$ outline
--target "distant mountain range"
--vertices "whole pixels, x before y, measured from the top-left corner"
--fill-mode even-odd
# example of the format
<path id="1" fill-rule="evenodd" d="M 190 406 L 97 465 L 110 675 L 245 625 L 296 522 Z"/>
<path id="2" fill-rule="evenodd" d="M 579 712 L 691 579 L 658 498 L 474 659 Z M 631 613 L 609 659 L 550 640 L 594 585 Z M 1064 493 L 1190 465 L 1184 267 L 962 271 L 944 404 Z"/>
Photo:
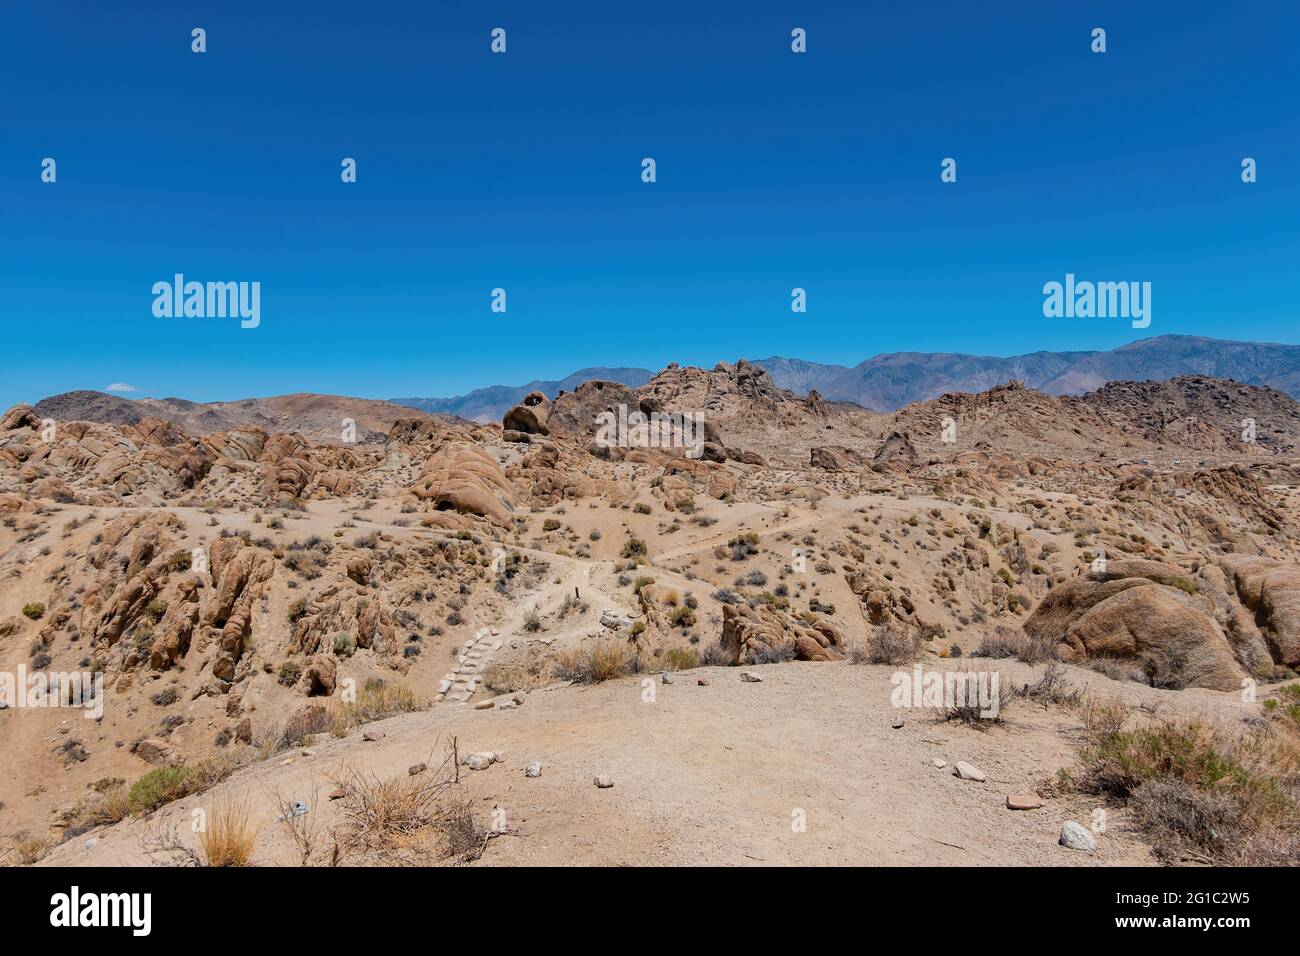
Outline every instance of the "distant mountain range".
<path id="1" fill-rule="evenodd" d="M 538 391 L 553 399 L 560 391 L 571 391 L 584 382 L 595 379 L 618 382 L 635 389 L 648 382 L 655 373 L 647 369 L 620 367 L 614 368 L 594 367 L 579 370 L 560 380 L 544 381 L 540 380 L 517 386 L 496 385 L 475 390 L 465 395 L 449 398 L 396 398 L 388 400 L 393 403 L 433 413 L 453 415 L 473 421 L 499 421 L 506 411 L 518 404 L 529 392 Z"/>
<path id="2" fill-rule="evenodd" d="M 768 371 L 777 385 L 801 395 L 815 389 L 826 399 L 852 402 L 883 413 L 951 392 L 980 392 L 1014 379 L 1048 394 L 1081 395 L 1113 381 L 1163 380 L 1186 375 L 1201 375 L 1270 387 L 1300 399 L 1300 346 L 1264 343 L 1248 343 L 1191 336 L 1167 335 L 1144 339 L 1109 351 L 1052 352 L 1044 351 L 1009 357 L 978 356 L 958 353 L 907 352 L 882 354 L 851 367 L 778 357 L 752 361 Z M 645 368 L 584 368 L 559 381 L 536 381 L 520 386 L 493 386 L 451 398 L 395 398 L 392 403 L 479 421 L 499 421 L 504 413 L 530 391 L 540 391 L 552 398 L 590 379 L 605 379 L 638 388 L 655 374 Z"/>

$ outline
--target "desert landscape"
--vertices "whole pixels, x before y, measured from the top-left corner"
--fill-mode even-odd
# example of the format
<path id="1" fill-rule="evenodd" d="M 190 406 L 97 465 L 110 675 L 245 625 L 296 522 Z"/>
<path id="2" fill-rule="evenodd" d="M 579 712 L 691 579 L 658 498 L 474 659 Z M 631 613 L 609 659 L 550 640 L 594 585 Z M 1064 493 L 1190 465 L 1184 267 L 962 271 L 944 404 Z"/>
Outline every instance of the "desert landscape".
<path id="1" fill-rule="evenodd" d="M 8 865 L 1208 865 L 1300 863 L 1300 405 L 1282 390 L 1199 374 L 1099 382 L 1042 392 L 1016 377 L 883 410 L 777 385 L 769 369 L 743 359 L 706 368 L 670 365 L 631 385 L 598 378 L 525 394 L 489 422 L 375 400 L 311 394 L 206 404 L 73 392 L 10 408 L 0 422 L 0 670 L 11 675 L 103 675 L 93 693 L 14 680 L 0 710 L 0 745 L 10 758 L 0 784 L 0 855 Z"/>

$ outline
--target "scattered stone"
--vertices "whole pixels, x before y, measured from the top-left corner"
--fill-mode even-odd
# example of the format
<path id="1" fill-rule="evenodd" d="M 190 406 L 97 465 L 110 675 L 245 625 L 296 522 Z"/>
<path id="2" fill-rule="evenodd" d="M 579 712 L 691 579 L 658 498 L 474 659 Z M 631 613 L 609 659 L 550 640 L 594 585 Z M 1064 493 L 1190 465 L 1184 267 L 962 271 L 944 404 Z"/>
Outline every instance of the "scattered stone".
<path id="1" fill-rule="evenodd" d="M 474 704 L 474 710 L 482 710 L 491 709 L 495 706 L 495 702 L 492 700 L 487 700 Z"/>
<path id="2" fill-rule="evenodd" d="M 384 732 L 376 730 L 368 730 L 363 732 L 362 739 L 366 742 L 374 742 L 382 739 L 386 736 Z"/>
<path id="3" fill-rule="evenodd" d="M 898 716 L 892 721 L 891 726 L 894 729 L 900 729 L 905 726 L 905 722 L 903 716 Z"/>
<path id="4" fill-rule="evenodd" d="M 507 698 L 496 703 L 496 709 L 501 710 L 506 710 L 513 709 L 518 705 L 512 700 Z"/>
<path id="5" fill-rule="evenodd" d="M 744 682 L 761 682 L 763 678 L 759 675 L 749 671 L 745 671 L 740 673 L 740 679 Z"/>
<path id="6" fill-rule="evenodd" d="M 665 671 L 666 672 L 661 672 L 660 678 L 662 684 L 669 685 L 673 682 L 671 677 L 669 673 Z"/>
<path id="7" fill-rule="evenodd" d="M 954 770 L 954 774 L 964 780 L 970 780 L 978 782 L 984 782 L 988 779 L 983 771 L 969 763 L 964 761 L 957 761 Z"/>
<path id="8" fill-rule="evenodd" d="M 595 787 L 604 789 L 613 787 L 614 785 L 612 778 L 607 775 L 597 775 L 594 779 Z"/>
<path id="9" fill-rule="evenodd" d="M 515 693 L 511 699 L 516 706 L 522 706 L 526 696 L 522 693 Z"/>
<path id="10" fill-rule="evenodd" d="M 332 801 L 341 799 L 346 796 L 346 791 L 342 788 L 336 788 L 327 795 L 327 799 Z"/>
<path id="11" fill-rule="evenodd" d="M 697 686 L 710 686 L 710 682 L 708 678 L 702 677 L 697 679 Z"/>
<path id="12" fill-rule="evenodd" d="M 408 775 L 413 776 L 423 773 L 427 770 L 427 764 L 424 762 L 419 762 L 414 764 L 408 768 Z"/>
<path id="13" fill-rule="evenodd" d="M 489 751 L 468 754 L 462 761 L 464 765 L 468 766 L 472 770 L 480 770 L 485 769 L 501 759 L 500 753 Z"/>
<path id="14" fill-rule="evenodd" d="M 630 618 L 614 609 L 607 608 L 602 611 L 600 619 L 601 625 L 612 630 L 620 630 L 632 627 L 632 622 Z"/>
<path id="15" fill-rule="evenodd" d="M 542 770 L 542 762 L 535 760 L 529 763 L 525 769 L 525 776 L 529 778 L 537 778 L 541 776 Z"/>
<path id="16" fill-rule="evenodd" d="M 1006 805 L 1009 810 L 1031 810 L 1043 807 L 1043 802 L 1037 793 L 1021 793 L 1019 794 L 1008 794 L 1006 798 Z"/>
<path id="17" fill-rule="evenodd" d="M 942 769 L 948 766 L 945 760 L 935 757 L 937 758 L 932 758 L 932 764 L 935 768 Z"/>
<path id="18" fill-rule="evenodd" d="M 1071 849 L 1086 851 L 1093 851 L 1097 848 L 1095 842 L 1090 832 L 1076 821 L 1068 821 L 1063 824 L 1060 835 L 1059 844 Z"/>

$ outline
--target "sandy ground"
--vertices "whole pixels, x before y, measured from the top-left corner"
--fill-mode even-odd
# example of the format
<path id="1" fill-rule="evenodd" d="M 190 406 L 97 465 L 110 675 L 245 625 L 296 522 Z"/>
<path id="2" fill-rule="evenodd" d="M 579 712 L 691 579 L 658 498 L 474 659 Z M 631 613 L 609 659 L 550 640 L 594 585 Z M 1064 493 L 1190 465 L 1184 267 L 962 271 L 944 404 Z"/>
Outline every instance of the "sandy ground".
<path id="1" fill-rule="evenodd" d="M 307 801 L 322 830 L 340 822 L 339 805 L 324 799 L 344 763 L 380 777 L 402 775 L 416 762 L 434 763 L 452 738 L 461 753 L 496 749 L 505 759 L 483 771 L 460 771 L 486 825 L 496 815 L 513 835 L 493 840 L 478 865 L 1143 865 L 1155 862 L 1146 847 L 1126 830 L 1122 811 L 1111 810 L 1094 854 L 1068 850 L 1056 843 L 1061 824 L 1070 818 L 1089 824 L 1098 806 L 1083 798 L 1050 796 L 1040 810 L 1021 812 L 1005 809 L 1006 794 L 1039 789 L 1072 761 L 1080 724 L 1074 711 L 1021 702 L 1008 712 L 1006 722 L 985 731 L 938 721 L 931 711 L 906 711 L 902 729 L 890 727 L 899 712 L 890 703 L 890 666 L 792 663 L 755 667 L 762 683 L 742 682 L 738 668 L 705 668 L 673 674 L 670 686 L 633 677 L 589 687 L 558 685 L 531 693 L 522 707 L 504 711 L 445 706 L 366 726 L 384 738 L 364 743 L 360 731 L 246 768 L 207 794 L 171 805 L 146 821 L 130 821 L 71 840 L 44 860 L 47 865 L 137 865 L 149 862 L 140 835 L 177 825 L 187 841 L 192 811 L 232 796 L 247 797 L 261 826 L 255 860 L 263 864 L 295 864 L 292 844 L 275 816 L 274 794 Z M 1119 683 L 1071 668 L 1071 676 L 1151 712 L 1173 705 L 1170 693 Z M 1178 712 L 1198 709 L 1218 720 L 1241 719 L 1231 695 L 1183 691 Z M 988 774 L 987 783 L 964 781 L 951 774 L 956 759 L 971 762 Z M 1004 660 L 996 665 L 1007 679 L 1031 677 L 1035 669 Z M 541 778 L 526 778 L 523 769 L 533 759 L 543 763 Z M 613 777 L 612 789 L 594 787 L 596 774 Z"/>

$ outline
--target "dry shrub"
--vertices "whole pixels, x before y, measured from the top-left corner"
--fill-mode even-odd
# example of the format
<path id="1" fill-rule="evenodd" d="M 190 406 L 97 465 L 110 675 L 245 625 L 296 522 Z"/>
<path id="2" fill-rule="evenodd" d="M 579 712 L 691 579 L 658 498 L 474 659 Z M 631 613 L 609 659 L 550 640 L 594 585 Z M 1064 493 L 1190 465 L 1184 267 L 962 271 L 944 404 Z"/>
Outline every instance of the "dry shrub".
<path id="1" fill-rule="evenodd" d="M 583 646 L 562 652 L 555 660 L 552 666 L 552 672 L 557 679 L 581 683 L 597 683 L 638 673 L 643 669 L 639 654 L 633 645 L 615 638 L 601 638 Z"/>
<path id="2" fill-rule="evenodd" d="M 989 730 L 993 724 L 1002 722 L 1005 709 L 1015 697 L 1014 693 L 1006 693 L 1000 672 L 988 673 L 981 685 L 980 676 L 982 672 L 965 665 L 958 670 L 945 675 L 945 701 L 939 717 L 948 722 L 956 721 L 978 730 Z M 981 687 L 996 699 L 986 702 L 994 706 L 990 707 L 980 700 Z M 993 691 L 993 676 L 997 677 L 997 693 Z M 949 695 L 950 685 L 953 689 Z"/>
<path id="3" fill-rule="evenodd" d="M 700 666 L 733 666 L 737 663 L 724 649 L 720 641 L 715 641 L 705 646 L 700 655 L 699 662 Z"/>
<path id="4" fill-rule="evenodd" d="M 493 662 L 484 669 L 482 681 L 485 688 L 495 694 L 505 694 L 535 689 L 546 684 L 549 680 L 548 663 L 542 656 L 534 655 L 521 662 Z"/>
<path id="5" fill-rule="evenodd" d="M 913 662 L 919 654 L 922 641 L 919 632 L 888 623 L 876 626 L 864 641 L 849 642 L 848 659 L 854 664 L 885 664 L 899 666 Z"/>
<path id="6" fill-rule="evenodd" d="M 1022 631 L 1016 631 L 1003 626 L 998 626 L 993 633 L 984 635 L 979 646 L 971 655 L 977 657 L 1004 658 L 1013 657 L 1024 663 L 1034 664 L 1055 658 L 1055 644 L 1049 639 L 1031 637 Z"/>
<path id="7" fill-rule="evenodd" d="M 1004 693 L 1004 700 L 1026 699 L 1037 701 L 1044 704 L 1052 704 L 1064 706 L 1077 706 L 1082 698 L 1082 691 L 1071 687 L 1065 669 L 1055 661 L 1050 661 L 1037 681 L 1023 684 L 1019 687 L 1010 686 Z"/>
<path id="8" fill-rule="evenodd" d="M 440 765 L 415 776 L 404 774 L 383 780 L 350 767 L 340 768 L 334 781 L 343 792 L 341 805 L 344 821 L 340 833 L 342 840 L 351 848 L 382 862 L 416 862 L 428 856 L 465 862 L 478 858 L 497 831 L 480 827 L 473 814 L 473 803 L 458 782 L 453 744 Z"/>
<path id="9" fill-rule="evenodd" d="M 211 867 L 242 867 L 250 865 L 253 847 L 261 825 L 250 822 L 250 808 L 247 798 L 229 798 L 217 803 L 208 815 L 206 828 L 197 835 L 204 865 Z"/>
<path id="10" fill-rule="evenodd" d="M 51 851 L 59 842 L 47 834 L 26 839 L 17 844 L 13 852 L 13 856 L 20 865 L 32 865 L 36 863 Z"/>
<path id="11" fill-rule="evenodd" d="M 303 814 L 295 814 L 295 800 L 285 796 L 278 790 L 272 793 L 271 797 L 277 816 L 277 820 L 283 824 L 298 854 L 300 866 L 310 865 L 316 849 L 318 823 L 321 814 L 310 810 L 319 805 L 319 788 L 315 788 L 308 804 L 308 812 Z"/>
<path id="12" fill-rule="evenodd" d="M 402 713 L 409 713 L 421 708 L 415 693 L 402 683 L 390 683 L 378 678 L 371 678 L 366 681 L 354 702 L 344 702 L 336 706 L 330 717 L 329 728 L 334 735 L 340 737 L 345 736 L 358 726 Z"/>
<path id="13" fill-rule="evenodd" d="M 1085 716 L 1087 740 L 1078 753 L 1079 771 L 1063 774 L 1063 782 L 1074 789 L 1114 799 L 1132 809 L 1135 819 L 1161 858 L 1237 865 L 1293 861 L 1300 858 L 1300 752 L 1296 741 L 1266 726 L 1257 730 L 1228 732 L 1197 720 L 1159 722 L 1125 731 L 1119 704 L 1091 706 Z"/>

